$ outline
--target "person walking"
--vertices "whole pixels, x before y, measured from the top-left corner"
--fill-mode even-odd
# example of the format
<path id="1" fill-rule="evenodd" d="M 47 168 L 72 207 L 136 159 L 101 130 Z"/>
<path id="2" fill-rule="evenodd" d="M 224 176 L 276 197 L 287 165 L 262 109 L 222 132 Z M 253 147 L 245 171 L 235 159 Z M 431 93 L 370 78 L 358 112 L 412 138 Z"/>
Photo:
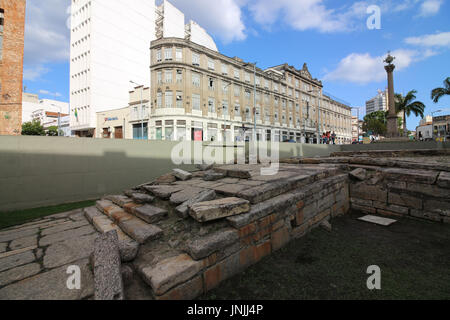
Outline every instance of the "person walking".
<path id="1" fill-rule="evenodd" d="M 332 137 L 331 135 L 333 145 L 337 144 L 335 143 L 336 139 L 336 135 L 334 131 L 333 132 Z"/>

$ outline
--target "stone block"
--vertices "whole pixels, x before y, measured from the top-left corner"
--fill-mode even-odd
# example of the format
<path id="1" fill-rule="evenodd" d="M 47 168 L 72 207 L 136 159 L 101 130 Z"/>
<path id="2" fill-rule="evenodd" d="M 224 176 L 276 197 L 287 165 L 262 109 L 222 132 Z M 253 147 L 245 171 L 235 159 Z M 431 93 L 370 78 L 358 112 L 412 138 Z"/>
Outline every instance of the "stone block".
<path id="1" fill-rule="evenodd" d="M 177 181 L 176 177 L 172 174 L 167 174 L 158 178 L 155 182 L 155 184 L 160 185 L 169 184 L 173 183 Z"/>
<path id="2" fill-rule="evenodd" d="M 180 191 L 184 189 L 184 187 L 183 186 L 175 185 L 160 185 L 156 186 L 144 186 L 144 189 L 151 193 L 152 194 L 162 199 L 167 200 L 171 197 L 172 194 Z"/>
<path id="3" fill-rule="evenodd" d="M 188 200 L 176 208 L 176 211 L 178 215 L 184 218 L 188 217 L 189 213 L 189 207 L 197 203 L 201 202 L 210 201 L 216 199 L 216 194 L 214 190 L 205 190 L 203 191 L 192 198 Z"/>
<path id="4" fill-rule="evenodd" d="M 213 168 L 213 164 L 198 164 L 197 163 L 196 168 L 202 171 L 208 171 L 212 169 Z"/>
<path id="5" fill-rule="evenodd" d="M 407 190 L 415 193 L 420 194 L 431 197 L 439 198 L 450 199 L 450 193 L 447 188 L 442 188 L 437 185 L 433 185 L 418 183 L 409 183 L 408 181 L 407 186 Z"/>
<path id="6" fill-rule="evenodd" d="M 37 242 L 38 236 L 36 235 L 32 236 L 30 236 L 22 238 L 16 239 L 12 241 L 11 242 L 9 246 L 10 250 L 16 250 L 34 246 L 37 246 Z"/>
<path id="7" fill-rule="evenodd" d="M 427 184 L 434 184 L 436 181 L 439 173 L 435 171 L 421 170 L 406 169 L 392 168 L 387 169 L 383 169 L 383 173 L 386 178 L 390 180 L 403 181 L 420 183 Z"/>
<path id="8" fill-rule="evenodd" d="M 10 284 L 14 282 L 19 281 L 32 276 L 40 272 L 41 268 L 40 264 L 36 263 L 33 263 L 29 264 L 14 268 L 0 273 L 0 287 L 2 287 Z"/>
<path id="9" fill-rule="evenodd" d="M 158 222 L 166 218 L 168 214 L 168 211 L 151 205 L 143 205 L 145 206 L 138 207 L 133 209 L 133 213 L 139 218 L 150 224 Z"/>
<path id="10" fill-rule="evenodd" d="M 190 215 L 199 222 L 203 222 L 215 220 L 248 212 L 250 211 L 250 206 L 249 201 L 243 199 L 235 198 L 226 198 L 204 202 L 196 203 L 190 207 Z"/>
<path id="11" fill-rule="evenodd" d="M 21 238 L 27 237 L 30 236 L 37 235 L 39 231 L 39 228 L 33 228 L 31 229 L 21 230 L 21 229 L 9 231 L 0 232 L 0 242 L 6 242 Z"/>
<path id="12" fill-rule="evenodd" d="M 276 251 L 285 246 L 290 240 L 290 233 L 288 228 L 284 227 L 272 233 L 271 239 L 272 247 L 272 251 Z"/>
<path id="13" fill-rule="evenodd" d="M 203 281 L 202 276 L 198 276 L 190 280 L 183 284 L 170 290 L 166 293 L 161 296 L 156 296 L 156 300 L 193 300 L 203 294 Z"/>
<path id="14" fill-rule="evenodd" d="M 358 183 L 356 184 L 351 184 L 350 187 L 350 197 L 352 198 L 356 198 L 368 200 L 374 200 L 382 202 L 386 202 L 387 200 L 387 191 L 376 185 L 375 186 L 362 183 Z"/>
<path id="15" fill-rule="evenodd" d="M 332 232 L 332 226 L 330 222 L 326 220 L 325 220 L 321 222 L 320 225 L 321 228 L 328 232 Z"/>
<path id="16" fill-rule="evenodd" d="M 146 243 L 148 241 L 160 238 L 163 234 L 163 230 L 156 226 L 148 224 L 137 218 L 125 221 L 119 223 L 119 226 L 126 234 L 139 243 L 142 244 Z"/>
<path id="17" fill-rule="evenodd" d="M 25 251 L 27 252 L 23 252 L 16 254 L 0 258 L 0 272 L 24 265 L 32 262 L 35 260 L 35 256 L 33 252 L 31 251 Z"/>
<path id="18" fill-rule="evenodd" d="M 442 221 L 442 217 L 439 213 L 427 212 L 422 210 L 412 209 L 411 208 L 410 215 L 413 217 L 429 220 L 437 222 L 441 222 Z"/>
<path id="19" fill-rule="evenodd" d="M 124 300 L 123 284 L 121 269 L 121 263 L 117 232 L 113 230 L 99 236 L 95 241 L 93 257 L 94 278 L 95 300 Z"/>
<path id="20" fill-rule="evenodd" d="M 192 174 L 186 171 L 179 169 L 174 169 L 173 171 L 173 175 L 178 179 L 182 181 L 190 180 L 192 178 Z"/>
<path id="21" fill-rule="evenodd" d="M 226 178 L 226 174 L 222 173 L 223 172 L 218 172 L 210 170 L 210 171 L 205 172 L 203 179 L 206 181 L 216 181 L 224 178 L 225 176 Z"/>
<path id="22" fill-rule="evenodd" d="M 388 204 L 394 205 L 421 210 L 423 208 L 423 204 L 422 199 L 409 195 L 405 193 L 401 193 L 389 192 Z"/>
<path id="23" fill-rule="evenodd" d="M 437 185 L 441 187 L 442 188 L 450 189 L 450 172 L 440 172 L 437 182 Z"/>
<path id="24" fill-rule="evenodd" d="M 365 214 L 376 214 L 376 211 L 377 209 L 373 207 L 362 206 L 354 204 L 352 204 L 351 207 L 352 210 Z"/>
<path id="25" fill-rule="evenodd" d="M 205 189 L 196 187 L 190 187 L 180 191 L 172 194 L 170 198 L 170 201 L 172 204 L 179 205 L 187 201 L 192 198 L 196 197 L 199 194 L 206 190 Z"/>
<path id="26" fill-rule="evenodd" d="M 352 179 L 356 180 L 363 181 L 365 180 L 367 176 L 367 172 L 366 170 L 362 168 L 358 168 L 350 172 L 349 175 Z"/>
<path id="27" fill-rule="evenodd" d="M 221 282 L 234 276 L 241 270 L 240 259 L 239 253 L 231 256 L 209 269 L 204 272 L 204 276 L 205 292 L 207 292 L 213 289 L 218 286 Z"/>
<path id="28" fill-rule="evenodd" d="M 134 203 L 139 204 L 144 204 L 151 203 L 154 201 L 154 197 L 144 193 L 132 193 L 131 195 L 131 199 L 132 197 Z"/>
<path id="29" fill-rule="evenodd" d="M 92 223 L 94 218 L 99 216 L 103 216 L 103 215 L 95 206 L 91 206 L 93 207 L 84 208 L 84 211 L 86 219 L 91 223 Z"/>
<path id="30" fill-rule="evenodd" d="M 158 263 L 153 267 L 147 267 L 142 269 L 142 274 L 144 278 L 151 286 L 155 295 L 162 296 L 171 289 L 176 287 L 195 277 L 202 269 L 202 261 L 193 261 L 189 255 L 184 254 L 163 260 Z"/>
<path id="31" fill-rule="evenodd" d="M 361 206 L 365 206 L 372 207 L 374 201 L 370 200 L 361 199 L 355 198 L 351 198 L 350 201 L 353 204 Z M 380 203 L 381 205 L 381 202 Z"/>
<path id="32" fill-rule="evenodd" d="M 111 195 L 109 196 L 105 196 L 104 199 L 111 201 L 116 205 L 122 207 L 128 203 L 130 203 L 134 201 L 130 198 L 126 196 L 122 195 Z"/>
<path id="33" fill-rule="evenodd" d="M 261 260 L 265 257 L 271 254 L 272 251 L 271 242 L 270 240 L 255 246 L 255 262 L 259 262 Z"/>
<path id="34" fill-rule="evenodd" d="M 189 255 L 195 260 L 199 260 L 205 258 L 209 256 L 213 253 L 218 251 L 238 241 L 239 237 L 237 230 L 233 229 L 223 229 L 208 235 L 204 237 L 193 240 L 188 241 L 186 245 L 186 250 Z"/>
<path id="35" fill-rule="evenodd" d="M 428 199 L 424 201 L 424 211 L 439 213 L 440 215 L 450 217 L 450 201 L 443 201 L 431 199 Z"/>
<path id="36" fill-rule="evenodd" d="M 214 188 L 217 194 L 218 193 L 229 197 L 233 197 L 238 196 L 238 194 L 244 190 L 248 189 L 248 186 L 239 184 L 225 184 Z"/>

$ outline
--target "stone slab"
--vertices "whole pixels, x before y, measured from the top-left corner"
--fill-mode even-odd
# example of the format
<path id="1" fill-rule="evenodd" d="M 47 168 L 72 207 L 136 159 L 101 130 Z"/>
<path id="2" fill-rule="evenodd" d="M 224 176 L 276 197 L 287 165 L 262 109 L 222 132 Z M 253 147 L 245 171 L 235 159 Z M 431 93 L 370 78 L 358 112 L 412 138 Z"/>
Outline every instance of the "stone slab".
<path id="1" fill-rule="evenodd" d="M 428 184 L 434 184 L 438 178 L 439 172 L 426 170 L 401 169 L 393 168 L 385 169 L 384 168 L 383 172 L 387 179 L 401 181 L 414 182 Z"/>
<path id="2" fill-rule="evenodd" d="M 367 215 L 365 216 L 357 219 L 359 220 L 375 224 L 383 226 L 389 226 L 396 222 L 397 222 L 397 220 L 380 217 L 371 215 Z"/>
<path id="3" fill-rule="evenodd" d="M 178 215 L 184 218 L 188 217 L 189 213 L 189 207 L 197 203 L 201 202 L 214 200 L 216 198 L 216 194 L 214 190 L 205 190 L 198 194 L 194 197 L 185 202 L 176 208 L 176 211 Z"/>
<path id="4" fill-rule="evenodd" d="M 159 208 L 155 206 L 149 205 L 143 205 L 145 206 L 137 207 L 132 210 L 135 215 L 139 218 L 150 224 L 158 222 L 166 218 L 168 214 L 168 211 L 164 209 Z"/>
<path id="5" fill-rule="evenodd" d="M 184 187 L 183 186 L 175 185 L 159 185 L 157 186 L 144 186 L 145 191 L 146 190 L 155 196 L 165 200 L 169 199 L 172 194 L 180 191 L 184 189 Z"/>
<path id="6" fill-rule="evenodd" d="M 349 173 L 349 176 L 354 179 L 356 180 L 363 181 L 366 179 L 367 173 L 365 169 L 361 168 L 357 168 Z"/>
<path id="7" fill-rule="evenodd" d="M 88 259 L 72 263 L 79 267 L 81 272 L 81 285 L 80 290 L 74 290 L 68 289 L 67 285 L 68 277 L 71 275 L 67 273 L 69 265 L 63 266 L 44 273 L 39 274 L 16 283 L 12 284 L 0 289 L 0 300 L 79 300 L 87 298 L 94 294 L 93 277 L 92 273 L 88 265 Z"/>
<path id="8" fill-rule="evenodd" d="M 86 258 L 90 256 L 93 250 L 94 246 L 94 242 L 98 234 L 89 235 L 73 238 L 60 242 L 51 245 L 45 250 L 45 254 L 43 260 L 43 264 L 46 269 L 51 269 L 57 267 L 76 261 Z"/>
<path id="9" fill-rule="evenodd" d="M 0 242 L 6 242 L 21 238 L 23 238 L 29 236 L 37 235 L 40 229 L 36 228 L 31 228 L 33 229 L 19 230 L 21 229 L 16 230 L 1 232 L 0 233 Z"/>
<path id="10" fill-rule="evenodd" d="M 93 220 L 95 217 L 104 216 L 104 214 L 100 212 L 97 208 L 98 207 L 93 206 L 91 207 L 85 208 L 84 211 L 86 219 L 91 223 L 93 222 Z"/>
<path id="11" fill-rule="evenodd" d="M 133 200 L 126 196 L 122 195 L 112 195 L 104 197 L 104 199 L 111 201 L 116 205 L 122 207 L 128 203 L 133 202 Z"/>
<path id="12" fill-rule="evenodd" d="M 46 236 L 52 234 L 58 233 L 66 230 L 75 229 L 84 226 L 88 225 L 90 223 L 86 220 L 82 220 L 84 221 L 75 221 L 77 222 L 71 221 L 67 222 L 56 226 L 45 229 L 41 231 L 41 236 Z"/>
<path id="13" fill-rule="evenodd" d="M 6 243 L 0 243 L 0 253 L 2 253 L 6 251 L 8 244 L 9 243 L 4 242 Z"/>
<path id="14" fill-rule="evenodd" d="M 173 174 L 176 178 L 181 180 L 183 181 L 190 180 L 192 178 L 192 174 L 186 171 L 179 169 L 173 169 Z"/>
<path id="15" fill-rule="evenodd" d="M 441 172 L 439 175 L 437 182 L 437 183 L 441 188 L 445 188 L 450 189 L 450 172 Z"/>
<path id="16" fill-rule="evenodd" d="M 200 222 L 205 222 L 215 220 L 245 213 L 250 211 L 250 205 L 249 201 L 240 198 L 230 197 L 232 198 L 227 198 L 203 202 L 197 203 L 190 207 L 190 215 L 196 220 Z"/>
<path id="17" fill-rule="evenodd" d="M 94 278 L 94 296 L 95 300 L 124 300 L 124 293 L 121 269 L 121 262 L 119 250 L 119 241 L 115 229 L 99 236 L 95 241 L 93 258 Z"/>
<path id="18" fill-rule="evenodd" d="M 142 244 L 146 243 L 148 241 L 156 239 L 163 235 L 163 230 L 156 226 L 146 223 L 138 218 L 134 218 L 126 221 L 120 222 L 119 226 L 126 234 L 139 243 Z"/>
<path id="19" fill-rule="evenodd" d="M 170 202 L 175 205 L 179 205 L 183 203 L 196 196 L 205 190 L 206 189 L 195 187 L 188 187 L 190 188 L 186 188 L 183 190 L 172 194 L 170 198 Z"/>
<path id="20" fill-rule="evenodd" d="M 12 241 L 11 242 L 9 246 L 10 250 L 16 250 L 29 247 L 36 246 L 37 246 L 38 238 L 37 234 L 32 236 L 16 239 Z"/>
<path id="21" fill-rule="evenodd" d="M 131 197 L 136 204 L 145 204 L 150 203 L 154 201 L 154 197 L 144 193 L 133 193 L 132 192 Z"/>
<path id="22" fill-rule="evenodd" d="M 188 241 L 186 248 L 187 253 L 195 260 L 200 260 L 207 257 L 216 252 L 234 243 L 239 240 L 239 236 L 237 230 L 229 228 L 228 229 L 220 230 L 204 237 Z"/>
<path id="23" fill-rule="evenodd" d="M 41 266 L 37 263 L 32 263 L 30 264 L 29 264 L 14 268 L 0 273 L 0 287 L 8 285 L 14 282 L 19 281 L 32 276 L 40 272 L 41 268 Z"/>
<path id="24" fill-rule="evenodd" d="M 181 284 L 194 277 L 202 268 L 202 262 L 193 260 L 186 254 L 185 254 L 163 260 L 154 267 L 142 268 L 142 274 L 144 278 L 151 286 L 155 295 L 161 296 L 169 290 Z"/>
<path id="25" fill-rule="evenodd" d="M 0 272 L 14 268 L 23 265 L 28 264 L 34 261 L 35 257 L 34 253 L 30 250 L 1 258 L 0 259 Z"/>
<path id="26" fill-rule="evenodd" d="M 79 237 L 95 233 L 95 231 L 93 227 L 89 225 L 77 229 L 69 230 L 49 235 L 41 238 L 39 242 L 39 246 L 43 247 L 54 243 L 64 241 L 70 239 Z"/>

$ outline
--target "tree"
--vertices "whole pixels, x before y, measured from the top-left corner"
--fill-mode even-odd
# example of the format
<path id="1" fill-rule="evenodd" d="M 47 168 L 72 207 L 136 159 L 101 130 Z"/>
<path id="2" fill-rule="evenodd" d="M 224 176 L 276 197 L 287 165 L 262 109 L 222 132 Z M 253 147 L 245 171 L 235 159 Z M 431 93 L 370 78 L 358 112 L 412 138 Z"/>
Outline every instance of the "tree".
<path id="1" fill-rule="evenodd" d="M 385 134 L 387 130 L 386 117 L 386 113 L 383 111 L 378 111 L 369 114 L 364 117 L 363 131 L 368 132 L 366 133 L 371 132 L 375 135 L 383 135 Z"/>
<path id="2" fill-rule="evenodd" d="M 441 98 L 446 95 L 450 95 L 450 77 L 447 77 L 444 81 L 444 88 L 434 88 L 436 89 L 432 90 L 431 97 L 434 103 L 438 103 Z"/>
<path id="3" fill-rule="evenodd" d="M 31 122 L 27 122 L 22 125 L 22 135 L 29 136 L 45 136 L 45 131 L 39 120 L 34 120 Z"/>
<path id="4" fill-rule="evenodd" d="M 421 116 L 422 120 L 424 118 L 424 114 L 425 106 L 422 102 L 416 101 L 416 96 L 417 90 L 410 90 L 405 97 L 401 94 L 395 94 L 395 102 L 397 114 L 399 112 L 403 112 L 404 118 L 404 135 L 407 135 L 407 124 L 406 120 L 412 113 L 416 116 Z"/>
<path id="5" fill-rule="evenodd" d="M 47 136 L 58 136 L 58 127 L 56 126 L 52 126 L 48 128 L 47 132 Z"/>

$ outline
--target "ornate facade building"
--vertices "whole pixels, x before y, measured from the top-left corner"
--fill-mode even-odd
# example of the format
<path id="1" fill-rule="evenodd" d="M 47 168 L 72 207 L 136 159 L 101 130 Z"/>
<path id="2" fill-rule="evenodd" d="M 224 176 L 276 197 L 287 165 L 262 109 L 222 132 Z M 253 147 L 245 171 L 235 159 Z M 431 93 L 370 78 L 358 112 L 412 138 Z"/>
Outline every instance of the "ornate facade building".
<path id="1" fill-rule="evenodd" d="M 322 82 L 312 77 L 306 65 L 300 70 L 285 64 L 262 70 L 236 57 L 230 58 L 206 47 L 181 38 L 162 38 L 151 42 L 151 92 L 149 138 L 159 140 L 186 140 L 231 142 L 252 140 L 255 123 L 257 140 L 274 141 L 289 141 L 313 143 L 325 131 L 335 132 L 339 144 L 352 143 L 351 108 L 346 104 L 337 101 L 329 95 L 324 94 Z"/>

